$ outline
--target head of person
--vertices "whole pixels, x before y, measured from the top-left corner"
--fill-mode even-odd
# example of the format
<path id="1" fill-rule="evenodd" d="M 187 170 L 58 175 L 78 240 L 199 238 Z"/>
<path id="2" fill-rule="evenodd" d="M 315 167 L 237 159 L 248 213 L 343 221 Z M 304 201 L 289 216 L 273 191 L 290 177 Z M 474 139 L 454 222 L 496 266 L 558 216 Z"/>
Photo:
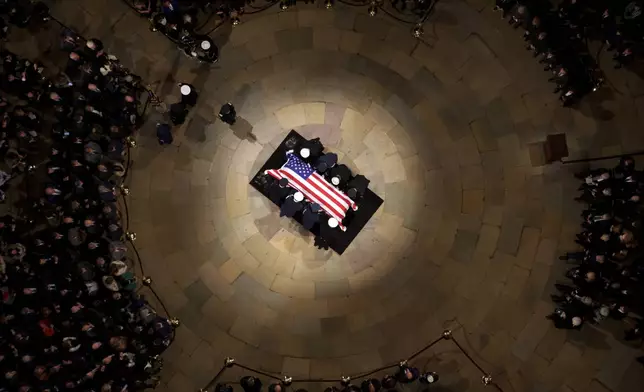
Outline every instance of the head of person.
<path id="1" fill-rule="evenodd" d="M 109 341 L 112 348 L 117 351 L 122 352 L 127 348 L 127 338 L 122 336 L 114 336 L 116 337 L 111 337 Z"/>
<path id="2" fill-rule="evenodd" d="M 439 377 L 437 373 L 431 372 L 427 372 L 429 373 L 426 373 L 421 376 L 423 380 L 429 384 L 431 384 L 437 382 L 439 379 Z"/>
<path id="3" fill-rule="evenodd" d="M 89 39 L 86 44 L 87 48 L 91 49 L 92 50 L 98 50 L 98 42 L 93 39 Z"/>
<path id="4" fill-rule="evenodd" d="M 620 165 L 624 167 L 633 167 L 635 163 L 633 158 L 631 157 L 624 157 L 620 159 Z"/>
<path id="5" fill-rule="evenodd" d="M 389 389 L 393 389 L 396 385 L 396 379 L 390 375 L 386 375 L 382 380 L 382 382 L 381 383 L 384 388 Z"/>
<path id="6" fill-rule="evenodd" d="M 633 241 L 633 235 L 631 231 L 625 230 L 620 236 L 620 241 L 623 243 L 629 243 Z"/>
<path id="7" fill-rule="evenodd" d="M 225 384 L 217 384 L 214 391 L 217 392 L 233 392 L 233 388 L 229 385 Z"/>
<path id="8" fill-rule="evenodd" d="M 71 311 L 73 313 L 77 313 L 81 311 L 84 307 L 82 304 L 78 303 L 77 303 L 73 305 L 72 304 Z"/>
<path id="9" fill-rule="evenodd" d="M 571 319 L 572 326 L 575 327 L 581 326 L 582 322 L 582 321 L 581 317 L 576 316 Z"/>

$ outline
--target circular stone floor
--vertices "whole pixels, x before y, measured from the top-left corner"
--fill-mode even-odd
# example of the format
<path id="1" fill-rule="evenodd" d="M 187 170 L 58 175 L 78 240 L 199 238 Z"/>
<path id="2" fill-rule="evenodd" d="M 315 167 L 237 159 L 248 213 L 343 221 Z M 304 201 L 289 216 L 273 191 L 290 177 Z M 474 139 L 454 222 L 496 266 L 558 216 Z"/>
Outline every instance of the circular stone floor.
<path id="1" fill-rule="evenodd" d="M 201 93 L 199 103 L 170 146 L 159 148 L 153 136 L 156 113 L 140 135 L 131 181 L 131 223 L 146 270 L 171 314 L 183 322 L 167 354 L 161 389 L 184 391 L 199 389 L 216 373 L 226 355 L 262 370 L 302 378 L 335 378 L 392 363 L 410 355 L 449 328 L 506 392 L 530 390 L 587 391 L 635 391 L 643 373 L 633 359 L 639 352 L 616 341 L 619 333 L 587 327 L 580 334 L 555 330 L 544 317 L 552 308 L 548 295 L 563 266 L 555 260 L 558 252 L 571 248 L 580 209 L 572 200 L 576 187 L 569 169 L 558 164 L 543 166 L 537 145 L 549 134 L 565 132 L 572 156 L 611 154 L 642 149 L 642 100 L 636 97 L 644 91 L 641 81 L 624 71 L 608 76 L 619 93 L 603 92 L 587 100 L 576 110 L 560 108 L 540 66 L 523 50 L 521 38 L 492 12 L 487 1 L 439 3 L 422 42 L 412 39 L 407 28 L 345 9 L 329 11 L 298 5 L 298 10 L 261 14 L 220 35 L 221 62 L 210 69 L 177 56 L 175 49 L 126 9 L 109 45 L 132 59 L 134 70 L 151 80 L 167 78 L 165 93 L 176 92 L 172 81 L 192 82 Z M 313 238 L 288 219 L 279 219 L 277 208 L 247 184 L 291 128 L 318 138 L 356 172 L 366 175 L 384 203 L 343 256 L 314 248 Z M 446 341 L 416 360 L 415 365 L 440 372 L 444 390 L 481 390 L 480 374 Z M 232 129 L 215 119 L 220 103 L 233 101 L 241 119 Z M 86 12 L 87 18 L 116 10 L 98 8 Z"/>

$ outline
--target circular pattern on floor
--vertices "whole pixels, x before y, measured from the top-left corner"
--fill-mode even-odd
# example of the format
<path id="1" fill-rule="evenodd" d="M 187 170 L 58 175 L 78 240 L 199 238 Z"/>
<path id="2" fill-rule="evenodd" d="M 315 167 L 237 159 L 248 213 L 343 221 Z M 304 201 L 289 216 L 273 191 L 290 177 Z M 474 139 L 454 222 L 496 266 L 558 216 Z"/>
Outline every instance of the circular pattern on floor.
<path id="1" fill-rule="evenodd" d="M 141 135 L 131 182 L 131 221 L 144 262 L 170 312 L 182 320 L 175 343 L 168 352 L 170 388 L 205 384 L 226 355 L 264 370 L 298 377 L 329 378 L 358 372 L 402 359 L 438 336 L 444 328 L 456 328 L 491 371 L 508 375 L 523 369 L 514 357 L 527 361 L 548 329 L 546 324 L 526 338 L 525 326 L 542 320 L 549 310 L 547 281 L 560 272 L 553 264 L 557 250 L 567 248 L 576 228 L 578 208 L 563 195 L 577 186 L 559 166 L 535 166 L 530 144 L 543 139 L 553 126 L 566 130 L 573 150 L 595 136 L 593 121 L 558 106 L 547 85 L 524 92 L 538 68 L 529 57 L 507 70 L 481 37 L 466 35 L 454 24 L 438 25 L 441 38 L 419 45 L 404 28 L 356 14 L 311 10 L 262 16 L 236 27 L 222 51 L 221 64 L 203 77 L 183 71 L 181 81 L 195 79 L 202 96 L 190 122 L 180 130 L 173 145 L 159 148 L 149 129 Z M 291 128 L 308 137 L 316 136 L 348 166 L 371 179 L 371 187 L 385 202 L 343 256 L 314 248 L 312 238 L 289 219 L 279 219 L 277 207 L 247 184 Z M 447 351 L 436 362 L 452 375 L 444 382 L 455 387 L 465 379 L 477 380 L 477 373 Z M 231 128 L 214 118 L 221 102 L 234 102 L 241 120 Z"/>

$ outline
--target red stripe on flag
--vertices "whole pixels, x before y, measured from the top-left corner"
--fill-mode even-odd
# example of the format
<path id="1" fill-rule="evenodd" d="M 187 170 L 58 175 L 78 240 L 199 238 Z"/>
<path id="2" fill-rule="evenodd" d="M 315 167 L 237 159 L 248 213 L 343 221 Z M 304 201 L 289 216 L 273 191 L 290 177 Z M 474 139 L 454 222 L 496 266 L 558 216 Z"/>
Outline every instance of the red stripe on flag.
<path id="1" fill-rule="evenodd" d="M 314 188 L 329 199 L 331 203 L 333 203 L 335 207 L 339 210 L 343 211 L 345 216 L 348 206 L 343 205 L 341 200 L 338 200 L 338 198 L 333 196 L 333 192 L 329 188 L 328 183 L 324 182 L 320 183 L 314 180 L 307 180 L 306 182 L 312 187 Z"/>
<path id="2" fill-rule="evenodd" d="M 339 191 L 328 182 L 324 178 L 320 176 L 315 176 L 315 172 L 310 178 L 309 182 L 310 181 L 317 185 L 321 187 L 327 192 L 329 197 L 333 198 L 336 203 L 345 211 L 349 208 L 349 203 L 346 203 L 343 199 L 339 194 Z"/>
<path id="3" fill-rule="evenodd" d="M 341 191 L 330 184 L 320 175 L 316 172 L 312 174 L 329 185 L 334 192 L 345 202 L 350 206 L 353 207 L 356 203 Z"/>
<path id="4" fill-rule="evenodd" d="M 328 208 L 326 202 L 318 197 L 318 195 L 314 193 L 312 194 L 300 184 L 298 177 L 291 173 L 290 173 L 283 169 L 268 169 L 266 173 L 277 179 L 285 178 L 289 179 L 289 185 L 305 194 L 307 198 L 320 205 L 325 211 L 328 215 L 336 219 L 339 223 L 339 227 L 343 230 L 345 230 L 345 226 L 341 223 L 345 214 L 338 214 L 330 208 Z M 291 183 L 290 181 L 294 181 Z"/>
<path id="5" fill-rule="evenodd" d="M 346 195 L 330 183 L 322 176 L 315 172 L 316 173 L 312 174 L 319 181 L 322 182 L 328 186 L 340 200 L 348 205 L 348 207 L 354 207 L 356 203 L 352 200 Z"/>
<path id="6" fill-rule="evenodd" d="M 297 185 L 297 188 L 301 191 L 307 196 L 312 199 L 317 203 L 321 205 L 331 215 L 337 219 L 341 222 L 343 220 L 344 214 L 333 204 L 328 202 L 309 187 L 309 183 L 305 181 L 302 182 L 300 177 L 295 174 L 287 169 L 280 169 L 279 172 Z"/>

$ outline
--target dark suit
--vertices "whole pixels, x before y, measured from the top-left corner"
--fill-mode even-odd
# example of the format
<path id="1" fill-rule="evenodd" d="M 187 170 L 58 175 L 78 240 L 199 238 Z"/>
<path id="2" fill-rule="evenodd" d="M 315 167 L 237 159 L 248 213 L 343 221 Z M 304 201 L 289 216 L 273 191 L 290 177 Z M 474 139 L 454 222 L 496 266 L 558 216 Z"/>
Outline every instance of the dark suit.
<path id="1" fill-rule="evenodd" d="M 326 164 L 327 168 L 331 168 L 337 164 L 338 160 L 338 155 L 334 153 L 327 153 L 323 155 L 318 159 L 317 164 L 324 163 Z"/>
<path id="2" fill-rule="evenodd" d="M 365 176 L 361 175 L 357 175 L 347 183 L 348 192 L 348 196 L 352 198 L 355 201 L 363 197 L 367 189 L 370 182 Z M 355 195 L 352 195 L 351 189 L 355 189 Z"/>
<path id="3" fill-rule="evenodd" d="M 310 161 L 314 161 L 316 159 L 321 155 L 324 148 L 319 138 L 314 138 L 316 139 L 307 140 L 303 142 L 301 146 L 299 146 L 298 153 L 299 155 L 299 151 L 303 148 L 309 149 L 310 153 L 309 157 L 305 159 Z"/>
<path id="4" fill-rule="evenodd" d="M 276 181 L 270 185 L 269 192 L 269 199 L 280 206 L 282 202 L 290 193 L 293 193 L 293 189 L 289 187 L 281 187 Z"/>
<path id="5" fill-rule="evenodd" d="M 184 85 L 189 86 L 191 90 L 190 94 L 186 95 L 181 94 L 181 102 L 186 105 L 189 106 L 195 106 L 197 101 L 198 95 L 195 89 L 192 85 L 188 84 L 181 84 Z"/>
<path id="6" fill-rule="evenodd" d="M 261 381 L 257 378 L 250 376 L 245 376 L 240 380 L 240 384 L 245 392 L 260 392 L 262 387 L 262 385 Z"/>
<path id="7" fill-rule="evenodd" d="M 336 177 L 340 177 L 340 183 L 336 186 L 339 188 L 343 188 L 347 183 L 350 179 L 351 175 L 351 171 L 346 165 L 340 164 L 332 168 L 329 173 L 330 178 Z"/>
<path id="8" fill-rule="evenodd" d="M 171 144 L 173 141 L 173 135 L 172 137 L 171 127 L 167 124 L 159 124 L 156 129 L 157 133 L 157 137 L 159 144 L 163 145 L 167 144 Z"/>
<path id="9" fill-rule="evenodd" d="M 335 231 L 340 230 L 338 227 L 334 228 L 330 227 L 327 221 L 329 217 L 325 215 L 321 217 L 320 228 L 320 233 L 319 238 L 321 236 L 322 242 L 326 244 L 326 250 L 332 243 L 333 245 Z"/>
<path id="10" fill-rule="evenodd" d="M 170 106 L 170 115 L 172 123 L 176 125 L 179 125 L 184 123 L 188 111 L 186 107 L 183 103 L 175 103 Z"/>
<path id="11" fill-rule="evenodd" d="M 306 229 L 311 230 L 315 224 L 319 222 L 320 218 L 320 214 L 317 212 L 313 212 L 310 207 L 311 206 L 307 206 L 304 210 L 303 213 L 303 217 L 302 224 Z"/>
<path id="12" fill-rule="evenodd" d="M 220 108 L 219 117 L 222 121 L 230 125 L 233 125 L 236 121 L 236 111 L 233 105 L 229 103 L 226 103 Z"/>
<path id="13" fill-rule="evenodd" d="M 280 209 L 280 217 L 285 216 L 289 217 L 293 217 L 295 214 L 303 209 L 303 202 L 296 202 L 293 195 L 289 195 L 281 206 Z"/>
<path id="14" fill-rule="evenodd" d="M 314 239 L 314 245 L 320 249 L 328 250 L 329 248 L 329 244 L 327 240 L 320 235 L 321 236 L 316 236 Z"/>

